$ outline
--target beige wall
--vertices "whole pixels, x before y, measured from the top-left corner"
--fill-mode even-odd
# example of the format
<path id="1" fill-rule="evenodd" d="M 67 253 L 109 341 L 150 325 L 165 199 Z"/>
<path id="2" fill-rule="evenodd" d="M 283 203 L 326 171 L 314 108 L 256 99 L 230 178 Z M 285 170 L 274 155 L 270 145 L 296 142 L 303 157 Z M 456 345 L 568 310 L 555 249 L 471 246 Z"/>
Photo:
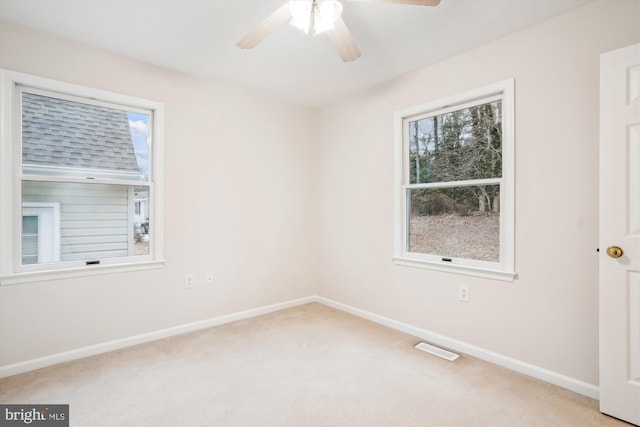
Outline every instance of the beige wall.
<path id="1" fill-rule="evenodd" d="M 0 25 L 0 67 L 164 102 L 166 107 L 165 269 L 151 271 L 0 287 L 0 366 L 233 312 L 315 294 L 427 329 L 592 384 L 597 384 L 597 232 L 598 80 L 599 54 L 640 40 L 640 3 L 636 0 L 603 0 L 349 98 L 316 112 L 148 65 L 12 25 Z M 391 261 L 393 245 L 393 112 L 512 77 L 516 83 L 516 268 L 520 278 L 508 283 L 396 266 Z M 471 301 L 467 304 L 456 302 L 459 284 L 471 285 Z M 184 273 L 195 273 L 198 287 L 187 291 L 183 286 Z M 210 289 L 202 286 L 205 271 L 215 272 L 217 285 Z"/>
<path id="2" fill-rule="evenodd" d="M 640 2 L 612 0 L 592 4 L 360 94 L 324 110 L 321 117 L 320 172 L 319 190 L 322 209 L 318 295 L 404 322 L 592 384 L 598 384 L 598 274 L 596 249 L 598 245 L 598 126 L 599 54 L 640 40 Z M 391 259 L 393 246 L 393 112 L 513 77 L 515 81 L 516 123 L 516 270 L 519 277 L 514 284 L 394 265 Z M 457 302 L 457 291 L 460 284 L 470 285 L 470 303 Z"/>
<path id="3" fill-rule="evenodd" d="M 312 207 L 309 143 L 307 137 L 313 115 L 310 110 L 200 80 L 12 25 L 3 23 L 0 27 L 0 67 L 163 102 L 165 106 L 165 250 L 166 266 L 160 270 L 5 286 L 0 287 L 0 367 L 44 356 L 248 309 L 313 295 L 316 288 L 309 272 L 312 233 L 309 220 Z M 185 273 L 195 274 L 196 288 L 189 290 L 184 289 Z M 214 272 L 216 286 L 204 287 L 206 271 Z"/>

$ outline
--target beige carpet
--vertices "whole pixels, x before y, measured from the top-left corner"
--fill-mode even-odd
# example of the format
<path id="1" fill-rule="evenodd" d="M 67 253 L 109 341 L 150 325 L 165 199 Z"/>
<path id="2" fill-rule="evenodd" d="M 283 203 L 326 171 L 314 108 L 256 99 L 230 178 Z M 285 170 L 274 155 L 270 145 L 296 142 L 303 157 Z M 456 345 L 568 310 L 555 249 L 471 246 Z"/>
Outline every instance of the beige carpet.
<path id="1" fill-rule="evenodd" d="M 234 323 L 0 380 L 0 403 L 69 403 L 72 426 L 511 426 L 624 426 L 628 425 L 599 413 L 597 402 L 574 393 L 467 356 L 451 362 L 414 349 L 419 339 L 315 303 Z"/>

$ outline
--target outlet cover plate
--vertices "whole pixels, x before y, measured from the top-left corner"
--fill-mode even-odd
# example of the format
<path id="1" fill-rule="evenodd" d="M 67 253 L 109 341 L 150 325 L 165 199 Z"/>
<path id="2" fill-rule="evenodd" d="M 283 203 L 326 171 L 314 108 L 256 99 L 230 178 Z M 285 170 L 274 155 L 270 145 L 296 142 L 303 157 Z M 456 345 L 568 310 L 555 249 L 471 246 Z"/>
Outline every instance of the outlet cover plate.
<path id="1" fill-rule="evenodd" d="M 462 302 L 469 302 L 470 298 L 470 291 L 469 286 L 465 285 L 461 285 L 459 288 L 458 293 L 458 300 Z"/>

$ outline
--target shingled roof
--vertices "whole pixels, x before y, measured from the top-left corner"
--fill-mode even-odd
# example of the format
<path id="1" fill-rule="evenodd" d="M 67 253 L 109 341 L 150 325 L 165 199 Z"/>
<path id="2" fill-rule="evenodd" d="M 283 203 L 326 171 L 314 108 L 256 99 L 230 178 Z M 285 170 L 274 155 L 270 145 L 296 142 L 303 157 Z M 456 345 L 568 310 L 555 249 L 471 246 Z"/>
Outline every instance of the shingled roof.
<path id="1" fill-rule="evenodd" d="M 118 171 L 129 174 L 140 173 L 135 154 L 126 111 L 23 92 L 22 97 L 22 129 L 23 165 L 69 167 L 83 169 Z"/>

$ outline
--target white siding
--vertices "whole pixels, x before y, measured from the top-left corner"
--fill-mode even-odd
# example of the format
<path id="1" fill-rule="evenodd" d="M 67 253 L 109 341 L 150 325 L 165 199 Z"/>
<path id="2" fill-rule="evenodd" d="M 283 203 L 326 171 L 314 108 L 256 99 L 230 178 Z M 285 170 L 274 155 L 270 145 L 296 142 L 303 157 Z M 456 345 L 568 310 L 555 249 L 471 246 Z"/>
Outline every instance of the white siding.
<path id="1" fill-rule="evenodd" d="M 94 184 L 78 184 L 28 181 L 23 184 L 23 202 L 60 202 L 60 245 L 61 261 L 68 261 L 86 259 L 98 259 L 125 256 L 129 255 L 129 242 L 131 234 L 129 228 L 129 188 L 125 186 Z"/>

